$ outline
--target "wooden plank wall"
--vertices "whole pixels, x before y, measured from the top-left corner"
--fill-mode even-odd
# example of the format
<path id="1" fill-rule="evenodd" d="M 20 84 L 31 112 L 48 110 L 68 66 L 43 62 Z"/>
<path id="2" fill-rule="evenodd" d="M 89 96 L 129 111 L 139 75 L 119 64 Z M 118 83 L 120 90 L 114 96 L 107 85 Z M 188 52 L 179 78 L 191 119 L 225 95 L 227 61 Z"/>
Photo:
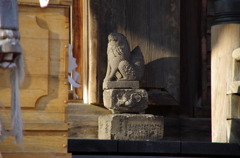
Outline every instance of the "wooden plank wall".
<path id="1" fill-rule="evenodd" d="M 64 1 L 53 1 L 48 8 L 43 9 L 39 7 L 39 1 L 35 1 L 19 0 L 19 22 L 20 26 L 21 42 L 24 52 L 24 59 L 26 75 L 26 79 L 20 89 L 22 115 L 24 126 L 24 140 L 22 144 L 15 144 L 13 138 L 8 138 L 0 143 L 0 150 L 4 157 L 17 157 L 21 158 L 34 157 L 41 157 L 51 158 L 55 157 L 70 158 L 72 154 L 67 154 L 68 125 L 66 119 L 66 111 L 68 95 L 67 72 L 67 46 L 70 41 L 69 26 L 70 22 L 69 20 L 70 6 L 60 5 Z M 9 88 L 5 82 L 8 80 L 6 71 L 1 71 L 0 92 L 0 100 L 8 107 L 5 109 L 0 109 L 3 119 L 7 121 L 3 123 L 8 130 L 11 128 L 9 102 L 10 99 Z"/>
<path id="2" fill-rule="evenodd" d="M 24 52 L 25 70 L 26 74 L 24 82 L 20 89 L 20 97 L 23 110 L 23 119 L 26 119 L 25 123 L 37 123 L 41 121 L 47 122 L 48 120 L 53 123 L 64 123 L 65 110 L 67 98 L 67 92 L 68 86 L 64 83 L 67 81 L 66 76 L 66 58 L 67 50 L 66 46 L 69 42 L 69 7 L 57 8 L 57 7 L 41 9 L 40 8 L 26 5 L 20 5 L 19 10 L 20 31 L 22 39 L 21 42 Z M 7 83 L 8 80 L 7 75 L 7 71 L 1 71 L 1 80 L 0 85 L 1 101 L 6 107 L 10 107 L 10 89 Z M 30 117 L 32 113 L 36 117 Z M 3 117 L 8 117 L 4 115 Z"/>

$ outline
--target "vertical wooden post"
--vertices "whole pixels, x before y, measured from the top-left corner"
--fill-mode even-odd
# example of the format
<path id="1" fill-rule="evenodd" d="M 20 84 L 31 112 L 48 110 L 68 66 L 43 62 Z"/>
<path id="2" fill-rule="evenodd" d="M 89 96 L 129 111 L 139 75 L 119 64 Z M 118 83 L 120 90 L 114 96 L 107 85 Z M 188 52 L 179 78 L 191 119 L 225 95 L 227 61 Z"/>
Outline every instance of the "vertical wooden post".
<path id="1" fill-rule="evenodd" d="M 201 19 L 201 65 L 202 83 L 202 100 L 203 106 L 206 110 L 207 107 L 209 109 L 208 111 L 204 110 L 203 116 L 208 116 L 210 117 L 210 102 L 208 102 L 210 98 L 209 99 L 208 92 L 208 87 L 209 83 L 208 76 L 209 71 L 208 70 L 209 63 L 208 62 L 208 50 L 207 35 L 208 28 L 207 17 L 207 0 L 202 0 L 202 4 Z"/>
<path id="2" fill-rule="evenodd" d="M 200 67 L 201 53 L 200 49 L 201 45 L 200 46 L 201 40 L 200 36 L 201 28 L 201 0 L 181 0 L 181 74 L 181 110 L 181 114 L 185 116 L 194 116 L 194 107 L 198 102 L 200 98 L 201 92 L 201 71 Z"/>
<path id="3" fill-rule="evenodd" d="M 88 102 L 92 104 L 99 104 L 99 91 L 100 93 L 99 87 L 98 65 L 99 67 L 100 65 L 98 61 L 98 54 L 100 51 L 100 33 L 100 17 L 101 11 L 100 13 L 101 6 L 101 2 L 103 1 L 88 0 L 88 17 L 89 17 L 88 21 L 88 25 L 89 47 L 88 53 L 89 55 L 88 61 L 89 59 L 89 68 L 88 72 L 89 77 L 88 94 L 89 100 Z M 101 52 L 104 53 L 106 52 Z"/>
<path id="4" fill-rule="evenodd" d="M 227 95 L 228 85 L 233 82 L 233 63 L 232 52 L 236 49 L 240 47 L 240 24 L 224 24 L 220 25 L 212 26 L 212 44 L 211 67 L 211 74 L 212 96 L 212 142 L 230 142 L 230 124 L 228 124 L 227 118 L 232 117 L 232 112 L 236 110 L 230 110 L 235 107 L 231 107 L 232 97 L 231 95 Z"/>
<path id="5" fill-rule="evenodd" d="M 72 19 L 73 23 L 73 55 L 76 59 L 76 62 L 78 66 L 77 71 L 81 76 L 81 80 L 80 84 L 83 85 L 83 0 L 74 0 L 73 3 L 73 15 Z M 77 94 L 79 98 L 77 99 L 83 99 L 83 88 L 81 87 L 76 89 L 76 94 Z"/>

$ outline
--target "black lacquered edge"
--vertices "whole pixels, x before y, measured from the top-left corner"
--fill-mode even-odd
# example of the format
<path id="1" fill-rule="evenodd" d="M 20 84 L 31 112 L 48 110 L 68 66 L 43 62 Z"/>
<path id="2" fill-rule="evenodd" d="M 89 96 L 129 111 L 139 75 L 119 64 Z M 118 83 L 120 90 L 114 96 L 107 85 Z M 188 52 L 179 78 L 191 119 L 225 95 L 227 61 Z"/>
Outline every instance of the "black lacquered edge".
<path id="1" fill-rule="evenodd" d="M 239 24 L 240 22 L 240 0 L 215 0 L 214 3 L 214 16 L 212 20 L 212 25 L 223 24 L 227 24 L 234 23 Z"/>

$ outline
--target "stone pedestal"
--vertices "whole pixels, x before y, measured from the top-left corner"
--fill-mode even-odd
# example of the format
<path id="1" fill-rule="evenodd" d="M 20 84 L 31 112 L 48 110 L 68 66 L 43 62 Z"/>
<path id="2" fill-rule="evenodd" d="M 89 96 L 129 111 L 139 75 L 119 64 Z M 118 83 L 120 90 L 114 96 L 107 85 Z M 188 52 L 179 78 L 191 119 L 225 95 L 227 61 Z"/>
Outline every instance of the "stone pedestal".
<path id="1" fill-rule="evenodd" d="M 99 139 L 124 140 L 160 140 L 163 138 L 164 128 L 164 118 L 160 116 L 156 116 L 148 114 L 113 114 L 111 115 L 100 116 L 98 122 L 99 126 L 98 135 Z"/>
<path id="2" fill-rule="evenodd" d="M 139 81 L 106 81 L 104 82 L 103 83 L 103 90 L 112 89 L 138 89 L 139 87 Z"/>
<path id="3" fill-rule="evenodd" d="M 110 110 L 114 113 L 126 113 L 130 112 L 131 113 L 144 113 L 146 108 L 148 107 L 148 95 L 145 89 L 110 89 L 108 90 L 104 90 L 103 95 L 104 106 Z"/>

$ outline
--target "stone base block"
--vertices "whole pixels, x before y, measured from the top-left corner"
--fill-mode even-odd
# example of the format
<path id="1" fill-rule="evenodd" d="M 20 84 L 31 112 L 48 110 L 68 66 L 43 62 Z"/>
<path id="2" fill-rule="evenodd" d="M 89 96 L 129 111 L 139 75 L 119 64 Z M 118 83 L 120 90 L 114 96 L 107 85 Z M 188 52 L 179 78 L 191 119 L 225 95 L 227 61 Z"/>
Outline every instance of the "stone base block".
<path id="1" fill-rule="evenodd" d="M 138 89 L 139 87 L 139 81 L 105 81 L 103 84 L 103 88 L 104 90 L 111 89 L 127 89 L 125 88 L 132 89 Z"/>
<path id="2" fill-rule="evenodd" d="M 146 108 L 148 107 L 148 95 L 145 89 L 111 89 L 109 90 L 104 90 L 103 95 L 104 106 L 110 110 L 114 113 L 144 113 Z"/>
<path id="3" fill-rule="evenodd" d="M 98 138 L 101 139 L 122 140 L 160 140 L 163 138 L 164 130 L 164 118 L 161 116 L 156 116 L 148 114 L 111 114 L 113 115 L 108 115 L 100 116 L 98 120 Z"/>

